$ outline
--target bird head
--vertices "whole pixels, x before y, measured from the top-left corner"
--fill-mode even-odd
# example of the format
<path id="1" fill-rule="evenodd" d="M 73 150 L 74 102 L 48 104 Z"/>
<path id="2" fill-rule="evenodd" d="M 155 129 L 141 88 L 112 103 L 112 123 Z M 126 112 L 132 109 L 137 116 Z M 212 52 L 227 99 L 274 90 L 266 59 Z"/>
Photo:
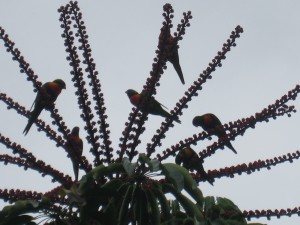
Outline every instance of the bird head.
<path id="1" fill-rule="evenodd" d="M 79 126 L 78 128 L 77 126 L 73 128 L 71 132 L 71 134 L 75 135 L 79 135 Z"/>
<path id="2" fill-rule="evenodd" d="M 195 127 L 200 126 L 202 126 L 204 122 L 203 120 L 203 116 L 195 116 L 192 122 L 192 123 Z"/>
<path id="3" fill-rule="evenodd" d="M 192 169 L 196 162 L 197 163 L 198 163 L 200 159 L 198 155 L 192 148 L 188 147 L 183 147 L 176 156 L 175 161 L 175 163 L 179 165 L 182 164 L 184 165 L 182 166 L 188 169 Z"/>
<path id="4" fill-rule="evenodd" d="M 125 92 L 129 98 L 134 95 L 138 94 L 138 92 L 132 89 L 129 89 Z"/>
<path id="5" fill-rule="evenodd" d="M 57 85 L 61 86 L 62 89 L 66 89 L 66 85 L 64 81 L 60 79 L 57 79 L 52 82 L 59 84 Z"/>

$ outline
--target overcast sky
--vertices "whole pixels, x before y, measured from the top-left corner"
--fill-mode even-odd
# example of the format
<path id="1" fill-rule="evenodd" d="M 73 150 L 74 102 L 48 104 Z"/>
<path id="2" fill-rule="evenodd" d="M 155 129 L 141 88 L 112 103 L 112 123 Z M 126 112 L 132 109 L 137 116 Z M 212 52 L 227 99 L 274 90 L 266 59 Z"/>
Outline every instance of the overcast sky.
<path id="1" fill-rule="evenodd" d="M 218 52 L 236 26 L 241 25 L 245 31 L 237 41 L 237 47 L 227 54 L 227 58 L 213 75 L 213 79 L 206 83 L 198 97 L 191 102 L 188 109 L 183 111 L 182 124 L 169 131 L 158 152 L 201 130 L 192 126 L 191 122 L 194 116 L 210 112 L 215 114 L 225 123 L 255 114 L 299 84 L 300 36 L 300 2 L 296 0 L 292 1 L 264 0 L 240 1 L 170 1 L 175 11 L 174 28 L 182 17 L 182 13 L 191 9 L 193 18 L 184 38 L 179 44 L 180 61 L 186 82 L 183 86 L 170 63 L 162 78 L 156 98 L 171 110 L 178 100 Z M 104 94 L 114 149 L 118 149 L 119 139 L 132 107 L 124 92 L 130 88 L 140 91 L 150 71 L 158 41 L 158 37 L 163 19 L 161 11 L 165 1 L 90 1 L 78 1 L 86 24 L 93 55 L 100 78 Z M 68 127 L 79 126 L 83 129 L 83 123 L 80 118 L 71 78 L 63 42 L 57 9 L 68 1 L 49 0 L 45 1 L 31 0 L 22 1 L 18 0 L 0 0 L 0 23 L 20 50 L 42 83 L 59 78 L 66 80 L 67 87 L 58 98 L 56 104 Z M 204 183 L 199 183 L 204 195 L 228 197 L 243 210 L 293 208 L 300 205 L 299 182 L 300 161 L 276 166 L 270 170 L 265 169 L 250 175 L 244 174 L 233 179 L 224 177 L 216 181 L 214 186 Z M 299 134 L 300 112 L 289 118 L 285 116 L 269 122 L 257 124 L 256 130 L 247 130 L 243 137 L 238 136 L 232 144 L 239 154 L 235 155 L 228 149 L 221 150 L 204 162 L 205 169 L 214 169 L 271 158 L 296 151 L 299 147 Z M 47 139 L 44 133 L 38 132 L 34 124 L 26 138 L 22 133 L 27 122 L 26 118 L 19 115 L 14 111 L 7 111 L 5 105 L 1 102 L 0 107 L 0 132 L 30 150 L 34 155 L 73 177 L 72 167 L 63 150 Z M 1 42 L 0 49 L 1 78 L 0 91 L 4 92 L 29 109 L 35 97 L 31 83 L 26 81 L 26 75 L 19 73 L 18 63 L 13 62 Z M 37 172 L 25 171 L 15 166 L 0 166 L 0 188 L 17 188 L 42 192 L 50 190 L 58 184 L 52 184 L 49 176 L 42 178 Z M 147 130 L 142 137 L 142 145 L 138 148 L 141 152 L 163 120 L 160 116 L 150 116 L 146 124 Z M 262 219 L 252 221 L 275 225 L 284 224 L 289 225 L 299 223 L 299 217 L 294 215 L 290 218 L 284 217 L 279 220 L 274 218 L 270 221 Z M 40 117 L 51 124 L 49 112 L 42 112 Z M 198 144 L 194 149 L 200 152 L 209 142 L 205 141 Z M 84 154 L 92 163 L 92 155 L 88 152 L 89 148 L 85 142 Z M 0 146 L 0 154 L 11 153 L 4 146 Z M 299 99 L 292 103 L 299 109 Z M 81 136 L 86 135 L 81 128 Z"/>

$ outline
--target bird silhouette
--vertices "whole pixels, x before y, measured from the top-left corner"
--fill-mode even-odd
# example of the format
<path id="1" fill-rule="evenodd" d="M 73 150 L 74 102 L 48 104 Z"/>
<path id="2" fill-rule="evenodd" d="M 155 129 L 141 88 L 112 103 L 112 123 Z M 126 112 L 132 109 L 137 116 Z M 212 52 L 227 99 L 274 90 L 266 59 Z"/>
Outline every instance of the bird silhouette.
<path id="1" fill-rule="evenodd" d="M 80 159 L 82 155 L 83 149 L 83 144 L 82 140 L 79 136 L 79 127 L 74 127 L 68 137 L 66 144 L 67 149 L 73 165 L 73 168 L 75 177 L 75 181 L 78 181 L 78 175 L 79 171 Z"/>
<path id="2" fill-rule="evenodd" d="M 209 176 L 205 171 L 203 166 L 202 161 L 197 154 L 193 149 L 189 147 L 184 147 L 186 148 L 181 149 L 177 155 L 176 154 L 175 162 L 176 164 L 181 165 L 187 169 L 192 171 L 195 170 L 206 180 L 212 185 L 213 185 L 214 179 Z"/>
<path id="3" fill-rule="evenodd" d="M 48 82 L 41 86 L 38 92 L 34 102 L 31 108 L 34 106 L 34 108 L 31 112 L 28 122 L 23 132 L 26 136 L 29 131 L 33 123 L 35 122 L 42 111 L 44 109 L 48 110 L 52 107 L 58 96 L 61 93 L 62 89 L 66 89 L 66 85 L 64 81 L 60 79 L 57 79 L 52 82 Z"/>
<path id="4" fill-rule="evenodd" d="M 143 106 L 139 105 L 143 97 L 143 95 L 138 93 L 137 91 L 130 89 L 129 89 L 125 92 L 129 98 L 131 103 L 135 106 L 137 107 L 137 106 L 141 107 L 141 111 L 146 112 L 150 113 L 148 114 L 159 115 L 163 117 L 172 118 L 173 118 L 175 122 L 181 123 L 177 116 L 174 116 L 169 113 L 162 108 L 164 106 L 152 97 L 149 100 L 147 106 Z"/>
<path id="5" fill-rule="evenodd" d="M 227 135 L 225 130 L 222 126 L 222 124 L 220 120 L 213 114 L 212 113 L 208 113 L 203 115 L 194 117 L 193 121 L 192 122 L 195 127 L 200 126 L 207 132 L 211 132 L 219 138 L 223 138 L 227 139 Z M 229 140 L 226 140 L 225 145 L 227 147 L 232 150 L 236 155 L 237 153 L 236 151 Z"/>
<path id="6" fill-rule="evenodd" d="M 159 36 L 159 40 L 160 42 L 164 42 L 163 45 L 165 47 L 164 50 L 166 51 L 166 55 L 167 61 L 168 61 L 172 64 L 180 79 L 183 85 L 184 84 L 185 84 L 183 73 L 180 65 L 178 49 L 179 47 L 177 43 L 177 39 L 172 36 L 170 32 L 170 29 L 164 28 L 162 28 Z"/>

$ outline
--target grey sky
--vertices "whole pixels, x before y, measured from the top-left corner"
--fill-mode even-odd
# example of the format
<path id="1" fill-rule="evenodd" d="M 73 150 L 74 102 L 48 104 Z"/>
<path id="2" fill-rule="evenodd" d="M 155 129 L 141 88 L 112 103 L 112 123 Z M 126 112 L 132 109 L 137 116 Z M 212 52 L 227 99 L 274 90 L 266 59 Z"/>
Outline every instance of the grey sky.
<path id="1" fill-rule="evenodd" d="M 194 116 L 210 112 L 215 113 L 224 123 L 252 115 L 270 104 L 294 87 L 299 81 L 300 28 L 299 1 L 258 0 L 246 1 L 179 1 L 169 1 L 175 10 L 174 29 L 182 17 L 182 12 L 191 10 L 193 18 L 179 49 L 181 64 L 187 85 L 182 85 L 172 66 L 168 63 L 168 68 L 162 77 L 156 98 L 171 110 L 178 100 L 221 48 L 223 44 L 237 25 L 244 27 L 244 32 L 237 41 L 237 47 L 227 54 L 227 58 L 213 75 L 213 79 L 206 83 L 198 97 L 191 102 L 181 119 L 182 123 L 169 131 L 160 151 L 201 130 L 192 126 L 191 121 Z M 151 69 L 162 21 L 162 7 L 165 1 L 132 1 L 91 1 L 78 1 L 86 24 L 93 55 L 100 77 L 108 113 L 113 147 L 117 149 L 120 136 L 132 107 L 124 92 L 130 88 L 140 91 Z M 63 42 L 57 9 L 68 1 L 9 0 L 0 0 L 0 24 L 10 36 L 43 83 L 58 78 L 66 80 L 67 88 L 59 97 L 56 104 L 68 127 L 79 125 L 83 128 L 72 83 Z M 300 206 L 299 181 L 300 161 L 294 161 L 249 175 L 244 174 L 233 179 L 227 178 L 216 180 L 214 188 L 208 184 L 200 183 L 200 187 L 204 194 L 227 197 L 235 202 L 242 210 L 286 208 Z M 239 155 L 234 155 L 228 148 L 217 153 L 205 161 L 205 169 L 215 169 L 261 159 L 266 159 L 296 151 L 299 147 L 299 133 L 300 113 L 295 113 L 291 118 L 283 117 L 256 125 L 256 130 L 248 130 L 243 137 L 238 136 L 233 144 Z M 73 177 L 72 167 L 63 150 L 58 148 L 33 126 L 25 138 L 22 132 L 28 120 L 12 111 L 7 111 L 4 104 L 0 104 L 1 122 L 0 132 L 33 152 L 34 155 Z M 4 92 L 29 109 L 35 97 L 31 83 L 26 81 L 26 76 L 19 73 L 18 63 L 12 61 L 1 42 L 0 49 L 1 82 L 0 91 Z M 8 188 L 33 189 L 39 191 L 46 191 L 56 186 L 49 177 L 41 178 L 37 172 L 25 171 L 17 167 L 0 165 L 1 189 Z M 147 129 L 142 138 L 141 152 L 162 121 L 162 117 L 148 116 Z M 299 216 L 268 221 L 261 219 L 256 222 L 266 222 L 271 225 L 299 223 Z M 198 143 L 194 150 L 201 151 L 209 142 Z M 86 143 L 83 155 L 93 160 Z M 40 118 L 51 122 L 48 112 L 42 112 Z M 9 152 L 4 146 L 0 146 L 0 154 Z M 299 99 L 292 103 L 299 109 Z M 80 133 L 84 137 L 84 129 Z"/>

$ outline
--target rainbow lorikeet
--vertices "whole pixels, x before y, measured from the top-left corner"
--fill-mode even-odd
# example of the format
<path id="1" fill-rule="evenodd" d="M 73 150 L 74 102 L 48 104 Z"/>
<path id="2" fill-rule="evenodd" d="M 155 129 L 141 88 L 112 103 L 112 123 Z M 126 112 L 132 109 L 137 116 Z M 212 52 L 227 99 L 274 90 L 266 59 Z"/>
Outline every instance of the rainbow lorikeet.
<path id="1" fill-rule="evenodd" d="M 178 50 L 179 46 L 177 44 L 177 39 L 173 37 L 170 33 L 170 29 L 166 29 L 168 30 L 166 31 L 163 29 L 162 29 L 159 37 L 159 41 L 161 42 L 165 41 L 165 47 L 167 59 L 173 66 L 179 77 L 183 85 L 185 83 L 182 71 L 179 60 L 179 55 Z"/>
<path id="2" fill-rule="evenodd" d="M 23 132 L 26 135 L 29 131 L 32 125 L 37 119 L 43 109 L 49 110 L 52 107 L 58 96 L 61 93 L 62 89 L 66 89 L 66 85 L 64 81 L 60 79 L 57 79 L 52 82 L 48 82 L 41 86 L 38 92 L 34 102 L 31 108 L 34 106 L 34 108 L 31 112 L 31 114 L 27 124 Z"/>
<path id="3" fill-rule="evenodd" d="M 184 78 L 180 64 L 179 59 L 178 47 L 176 39 L 170 35 L 167 39 L 167 41 L 169 48 L 167 54 L 167 60 L 172 64 L 178 75 L 183 85 L 184 84 L 185 84 Z"/>
<path id="4" fill-rule="evenodd" d="M 212 113 L 208 113 L 203 115 L 194 117 L 193 121 L 192 122 L 195 127 L 200 126 L 207 132 L 211 132 L 219 138 L 227 138 L 227 135 L 225 130 L 222 126 L 222 124 L 218 118 L 213 114 Z M 225 147 L 226 146 L 230 149 L 236 154 L 238 153 L 236 151 L 228 139 L 225 143 Z"/>
<path id="5" fill-rule="evenodd" d="M 191 171 L 195 170 L 205 179 L 212 185 L 213 185 L 214 179 L 210 177 L 209 176 L 205 171 L 201 160 L 197 154 L 193 149 L 189 147 L 184 147 L 186 148 L 181 149 L 177 155 L 175 159 L 175 163 L 179 165 L 182 163 L 182 166 Z"/>
<path id="6" fill-rule="evenodd" d="M 164 106 L 153 98 L 155 97 L 151 97 L 148 102 L 147 106 L 142 106 L 144 107 L 140 109 L 143 111 L 145 111 L 149 113 L 149 114 L 158 115 L 163 116 L 161 117 L 173 118 L 175 122 L 181 123 L 177 116 L 174 116 L 169 113 L 162 108 Z M 134 90 L 130 89 L 125 92 L 128 96 L 132 104 L 137 107 L 141 101 L 141 100 L 143 96 L 144 95 L 140 94 Z M 138 106 L 141 107 L 141 106 L 142 105 Z"/>
<path id="7" fill-rule="evenodd" d="M 78 181 L 78 175 L 79 171 L 80 159 L 82 155 L 83 149 L 83 142 L 81 138 L 79 136 L 79 127 L 74 127 L 68 137 L 66 144 L 67 149 L 73 165 L 73 168 L 75 177 L 75 181 Z"/>

